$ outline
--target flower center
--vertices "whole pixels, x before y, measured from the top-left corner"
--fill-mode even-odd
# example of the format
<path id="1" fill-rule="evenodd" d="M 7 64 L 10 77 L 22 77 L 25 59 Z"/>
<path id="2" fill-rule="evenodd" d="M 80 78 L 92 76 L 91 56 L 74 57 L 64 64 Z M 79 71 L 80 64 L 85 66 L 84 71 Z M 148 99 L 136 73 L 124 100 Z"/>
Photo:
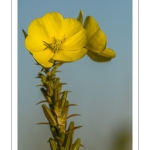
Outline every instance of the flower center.
<path id="1" fill-rule="evenodd" d="M 66 41 L 66 40 L 65 36 L 62 40 L 58 39 L 57 39 L 54 37 L 53 36 L 52 43 L 50 43 L 50 44 L 44 41 L 43 41 L 45 46 L 47 47 L 44 49 L 44 50 L 48 48 L 49 49 L 53 51 L 54 53 L 61 49 L 62 44 Z"/>

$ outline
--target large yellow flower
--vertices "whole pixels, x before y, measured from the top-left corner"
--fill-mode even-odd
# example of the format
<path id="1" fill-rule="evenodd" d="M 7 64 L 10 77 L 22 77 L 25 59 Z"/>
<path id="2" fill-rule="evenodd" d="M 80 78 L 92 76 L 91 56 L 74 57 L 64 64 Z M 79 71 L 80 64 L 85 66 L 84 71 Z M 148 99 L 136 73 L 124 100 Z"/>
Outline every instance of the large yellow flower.
<path id="1" fill-rule="evenodd" d="M 43 16 L 42 18 L 38 18 L 32 21 L 29 26 L 28 29 L 28 35 L 25 40 L 25 46 L 32 55 L 37 62 L 44 67 L 47 68 L 51 67 L 53 64 L 54 60 L 59 61 L 66 62 L 70 62 L 75 61 L 81 58 L 87 53 L 87 48 L 86 50 L 85 46 L 87 42 L 87 31 L 82 27 L 81 23 L 77 20 L 72 18 L 68 18 L 64 19 L 61 14 L 60 14 L 56 12 L 51 12 L 53 13 L 48 13 Z"/>
<path id="2" fill-rule="evenodd" d="M 103 62 L 108 61 L 115 57 L 116 56 L 115 52 L 111 49 L 110 48 L 106 48 L 107 40 L 105 33 L 101 30 L 98 24 L 94 18 L 90 16 L 87 16 L 84 22 L 83 26 L 87 31 L 88 35 L 88 39 L 87 43 L 85 47 L 88 49 L 88 53 L 87 53 L 90 58 L 95 61 L 99 62 Z M 77 19 L 82 23 L 83 19 L 83 13 L 81 10 Z"/>

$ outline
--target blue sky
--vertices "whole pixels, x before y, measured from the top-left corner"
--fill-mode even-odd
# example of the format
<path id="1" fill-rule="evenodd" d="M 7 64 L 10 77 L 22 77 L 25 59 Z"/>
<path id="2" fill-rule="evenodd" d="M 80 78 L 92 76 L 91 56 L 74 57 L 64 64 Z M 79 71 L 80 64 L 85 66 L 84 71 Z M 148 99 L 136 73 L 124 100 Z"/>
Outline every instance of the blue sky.
<path id="1" fill-rule="evenodd" d="M 60 67 L 61 73 L 56 74 L 61 78 L 61 81 L 68 83 L 62 88 L 73 91 L 68 96 L 69 103 L 75 103 L 79 106 L 70 108 L 69 114 L 76 113 L 80 113 L 82 117 L 74 117 L 67 121 L 75 121 L 75 125 L 84 125 L 81 129 L 76 130 L 75 135 L 75 139 L 80 137 L 86 150 L 97 149 L 105 149 L 107 150 L 111 144 L 111 138 L 113 134 L 117 129 L 122 127 L 122 126 L 131 128 L 132 118 L 132 4 L 130 0 L 123 1 L 117 0 L 112 1 L 110 0 L 93 0 L 95 1 L 88 0 L 84 1 L 78 0 L 65 0 L 61 1 L 59 0 L 55 1 L 49 0 L 32 0 L 32 2 L 28 0 L 24 1 L 20 0 L 18 2 L 18 150 L 22 150 L 45 149 L 49 149 L 49 145 L 46 141 L 51 135 L 48 126 L 40 125 L 36 125 L 36 123 L 46 120 L 41 108 L 40 105 L 36 106 L 37 101 L 44 100 L 40 91 L 40 88 L 35 86 L 41 82 L 36 77 L 41 68 L 35 65 L 35 61 L 25 48 L 24 45 L 24 38 L 21 30 L 23 29 L 27 31 L 27 27 L 32 20 L 38 17 L 42 17 L 45 13 L 54 11 L 60 13 L 65 17 L 72 17 L 76 18 L 80 10 L 82 9 L 84 13 L 84 18 L 88 15 L 93 16 L 97 21 L 107 37 L 107 46 L 115 50 L 117 56 L 108 63 L 96 63 L 86 56 L 82 59 L 76 62 L 66 64 Z"/>

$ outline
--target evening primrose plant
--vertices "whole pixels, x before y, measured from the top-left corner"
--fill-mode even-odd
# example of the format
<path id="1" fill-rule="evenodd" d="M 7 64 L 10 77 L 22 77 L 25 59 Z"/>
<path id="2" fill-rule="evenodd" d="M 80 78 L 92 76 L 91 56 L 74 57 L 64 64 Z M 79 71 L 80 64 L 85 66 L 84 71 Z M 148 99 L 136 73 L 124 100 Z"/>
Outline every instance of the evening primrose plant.
<path id="1" fill-rule="evenodd" d="M 75 126 L 75 122 L 71 122 L 67 128 L 67 119 L 74 116 L 80 116 L 80 114 L 74 114 L 68 115 L 69 107 L 72 106 L 76 106 L 76 104 L 70 104 L 67 98 L 69 91 L 62 91 L 62 87 L 65 83 L 61 82 L 59 77 L 56 76 L 59 66 L 63 65 L 67 63 L 76 61 L 87 55 L 94 61 L 99 62 L 104 62 L 109 61 L 116 56 L 115 52 L 111 49 L 106 47 L 107 40 L 104 32 L 100 28 L 98 24 L 94 18 L 90 16 L 86 17 L 83 24 L 83 13 L 81 10 L 77 18 L 64 18 L 60 13 L 56 12 L 52 12 L 46 13 L 42 18 L 37 18 L 30 23 L 28 27 L 27 33 L 23 30 L 25 38 L 25 47 L 33 57 L 37 63 L 37 64 L 41 66 L 41 71 L 39 71 L 37 78 L 41 78 L 41 84 L 37 85 L 41 87 L 41 91 L 45 100 L 39 102 L 38 104 L 41 104 L 43 111 L 48 122 L 41 122 L 37 124 L 45 124 L 49 125 L 53 137 L 50 137 L 48 141 L 50 145 L 51 150 L 78 150 L 80 146 L 84 146 L 81 143 L 81 139 L 79 138 L 74 141 L 73 136 L 75 130 L 82 126 Z"/>

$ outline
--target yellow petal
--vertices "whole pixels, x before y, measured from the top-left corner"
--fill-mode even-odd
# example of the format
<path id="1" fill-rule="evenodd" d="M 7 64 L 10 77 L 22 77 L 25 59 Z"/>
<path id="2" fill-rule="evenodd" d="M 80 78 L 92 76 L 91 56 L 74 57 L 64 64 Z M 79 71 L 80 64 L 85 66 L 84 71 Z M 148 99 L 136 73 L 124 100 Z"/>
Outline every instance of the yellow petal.
<path id="1" fill-rule="evenodd" d="M 107 48 L 99 55 L 109 58 L 113 58 L 117 55 L 116 54 L 112 49 L 108 48 Z"/>
<path id="2" fill-rule="evenodd" d="M 43 51 L 46 47 L 44 44 L 43 39 L 44 41 L 44 38 L 42 39 L 39 38 L 39 36 L 35 37 L 37 36 L 28 35 L 25 40 L 25 46 L 31 53 L 34 52 Z"/>
<path id="3" fill-rule="evenodd" d="M 67 62 L 70 62 L 75 61 L 81 58 L 85 55 L 87 54 L 87 49 L 83 48 L 80 49 L 72 51 L 66 50 L 61 50 L 55 53 L 55 54 L 53 58 L 55 60 Z"/>
<path id="4" fill-rule="evenodd" d="M 81 30 L 75 34 L 75 35 L 70 38 L 67 39 L 64 43 L 63 45 L 62 43 L 62 49 L 67 50 L 76 50 L 82 48 L 86 45 L 87 41 L 87 33 L 85 29 L 83 29 Z"/>
<path id="5" fill-rule="evenodd" d="M 45 27 L 47 31 L 48 35 L 52 36 L 50 37 L 55 37 L 59 39 L 61 39 L 64 35 L 62 31 L 63 29 L 63 23 L 64 19 L 63 19 L 62 15 L 56 12 L 51 12 L 53 13 L 48 13 L 44 15 L 42 19 Z"/>
<path id="6" fill-rule="evenodd" d="M 45 27 L 44 23 L 42 18 L 38 18 L 34 20 L 29 24 L 28 29 L 28 36 L 32 35 L 33 36 L 36 38 L 40 39 L 38 40 L 47 41 L 49 39 L 49 35 L 46 28 Z"/>
<path id="7" fill-rule="evenodd" d="M 88 54 L 88 55 L 93 61 L 100 62 L 106 62 L 111 60 L 111 58 L 105 57 L 93 52 L 89 51 Z"/>
<path id="8" fill-rule="evenodd" d="M 77 33 L 78 32 L 83 29 L 82 25 L 81 24 L 78 20 L 71 18 L 68 18 L 64 19 L 64 25 L 63 32 L 65 35 L 65 37 L 70 37 Z"/>
<path id="9" fill-rule="evenodd" d="M 83 27 L 87 30 L 88 34 L 88 37 L 90 37 L 98 31 L 100 30 L 99 26 L 95 19 L 93 17 L 89 16 L 87 16 L 84 22 L 84 23 Z"/>
<path id="10" fill-rule="evenodd" d="M 88 39 L 88 44 L 87 42 L 86 48 L 90 51 L 99 53 L 99 54 L 105 49 L 107 41 L 105 33 L 101 30 L 98 31 Z"/>
<path id="11" fill-rule="evenodd" d="M 77 18 L 77 19 L 82 25 L 83 21 L 83 11 L 81 9 Z"/>
<path id="12" fill-rule="evenodd" d="M 49 50 L 43 50 L 45 51 L 35 52 L 32 53 L 35 60 L 41 65 L 46 68 L 48 68 L 52 66 L 53 64 L 53 60 L 49 60 L 53 57 L 54 53 Z"/>

